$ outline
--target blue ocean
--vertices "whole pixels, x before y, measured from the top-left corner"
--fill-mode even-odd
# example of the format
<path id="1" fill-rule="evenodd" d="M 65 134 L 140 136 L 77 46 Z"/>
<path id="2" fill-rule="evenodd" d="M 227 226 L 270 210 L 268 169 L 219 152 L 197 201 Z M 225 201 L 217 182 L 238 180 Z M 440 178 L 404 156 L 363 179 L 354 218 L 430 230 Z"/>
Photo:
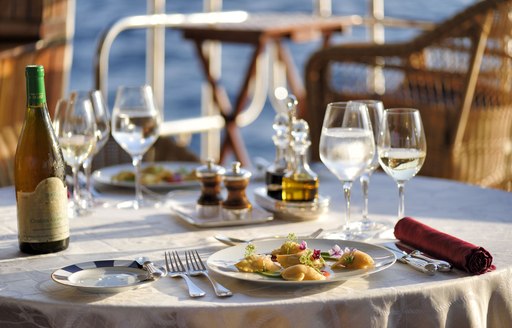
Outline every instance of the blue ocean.
<path id="1" fill-rule="evenodd" d="M 94 88 L 94 57 L 101 34 L 114 22 L 126 16 L 146 14 L 146 0 L 76 0 L 76 16 L 72 68 L 69 90 L 85 90 Z M 164 116 L 166 120 L 198 116 L 200 112 L 201 86 L 204 77 L 191 42 L 183 39 L 180 31 L 168 29 L 166 33 L 165 102 Z M 124 31 L 117 39 L 112 46 L 109 64 L 108 91 L 108 102 L 112 107 L 116 88 L 124 84 L 145 84 L 145 32 L 140 30 Z M 474 0 L 385 0 L 385 16 L 431 21 L 440 21 L 474 2 Z M 271 137 L 273 133 L 272 124 L 275 112 L 268 100 L 261 115 L 251 124 L 241 130 L 246 145 L 251 158 L 261 157 L 271 161 L 274 155 L 274 148 Z M 229 44 L 222 47 L 222 81 L 232 101 L 240 88 L 242 74 L 245 70 L 251 49 L 247 46 Z M 242 10 L 250 12 L 295 12 L 312 13 L 314 0 L 224 0 L 222 10 Z M 332 0 L 332 11 L 334 15 L 366 15 L 370 0 Z M 299 71 L 303 75 L 303 67 L 309 56 L 320 44 L 316 42 L 297 44 L 288 44 Z M 190 13 L 202 11 L 203 1 L 195 0 L 168 0 L 166 4 L 166 13 Z M 367 40 L 365 28 L 354 28 L 333 41 L 338 42 L 359 42 Z M 397 41 L 408 38 L 419 32 L 390 29 L 386 31 L 386 41 Z M 199 154 L 199 138 L 194 136 L 190 145 L 191 150 Z"/>

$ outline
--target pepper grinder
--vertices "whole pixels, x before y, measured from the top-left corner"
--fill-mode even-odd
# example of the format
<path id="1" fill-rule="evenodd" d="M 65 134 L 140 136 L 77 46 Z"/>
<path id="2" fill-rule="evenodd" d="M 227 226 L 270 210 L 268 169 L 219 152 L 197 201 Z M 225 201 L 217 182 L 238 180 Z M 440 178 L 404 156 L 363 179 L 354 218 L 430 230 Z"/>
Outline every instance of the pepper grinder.
<path id="1" fill-rule="evenodd" d="M 246 190 L 252 173 L 242 168 L 241 167 L 241 162 L 236 161 L 232 163 L 232 169 L 224 174 L 224 184 L 227 190 L 227 199 L 222 202 L 222 215 L 224 219 L 230 220 L 251 219 L 252 205 L 249 201 L 246 195 Z"/>
<path id="2" fill-rule="evenodd" d="M 219 217 L 220 206 L 222 202 L 221 189 L 221 185 L 222 177 L 225 171 L 223 167 L 215 164 L 213 159 L 208 159 L 205 165 L 199 167 L 196 171 L 196 177 L 200 180 L 201 186 L 201 194 L 197 201 L 196 208 L 199 217 L 208 218 Z"/>

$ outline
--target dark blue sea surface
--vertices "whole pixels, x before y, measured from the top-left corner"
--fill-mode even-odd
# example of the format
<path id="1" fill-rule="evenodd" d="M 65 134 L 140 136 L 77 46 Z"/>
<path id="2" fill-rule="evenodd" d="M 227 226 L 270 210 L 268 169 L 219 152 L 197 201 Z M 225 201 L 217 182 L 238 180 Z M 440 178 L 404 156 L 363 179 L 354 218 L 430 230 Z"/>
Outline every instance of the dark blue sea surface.
<path id="1" fill-rule="evenodd" d="M 112 23 L 126 16 L 146 14 L 146 0 L 76 0 L 76 16 L 73 57 L 70 85 L 69 90 L 94 89 L 94 78 L 93 71 L 96 48 L 101 35 Z M 201 70 L 192 45 L 189 41 L 182 39 L 181 32 L 174 30 L 166 30 L 165 101 L 165 120 L 198 116 L 200 111 L 201 85 L 204 77 Z M 145 31 L 130 30 L 122 33 L 113 44 L 109 61 L 108 94 L 108 102 L 112 107 L 116 87 L 125 84 L 145 84 Z M 392 17 L 434 21 L 440 21 L 474 2 L 474 0 L 385 0 L 385 15 Z M 271 138 L 273 131 L 271 126 L 275 112 L 268 100 L 259 118 L 249 126 L 242 128 L 242 134 L 251 158 L 261 157 L 271 161 L 275 153 Z M 250 54 L 250 47 L 230 44 L 223 47 L 222 81 L 233 100 L 240 87 L 242 75 L 247 65 L 247 59 Z M 250 12 L 298 12 L 311 13 L 313 8 L 313 0 L 224 0 L 223 10 L 244 10 Z M 332 0 L 333 15 L 365 15 L 369 1 L 363 0 Z M 309 55 L 320 46 L 318 42 L 300 44 L 288 44 L 299 71 L 303 76 L 303 67 Z M 203 1 L 168 0 L 166 5 L 167 13 L 185 13 L 202 12 Z M 363 28 L 355 28 L 334 41 L 341 42 L 363 41 L 367 38 Z M 391 41 L 406 39 L 417 32 L 391 29 L 386 32 L 386 40 Z M 194 136 L 190 148 L 199 154 L 198 137 Z"/>

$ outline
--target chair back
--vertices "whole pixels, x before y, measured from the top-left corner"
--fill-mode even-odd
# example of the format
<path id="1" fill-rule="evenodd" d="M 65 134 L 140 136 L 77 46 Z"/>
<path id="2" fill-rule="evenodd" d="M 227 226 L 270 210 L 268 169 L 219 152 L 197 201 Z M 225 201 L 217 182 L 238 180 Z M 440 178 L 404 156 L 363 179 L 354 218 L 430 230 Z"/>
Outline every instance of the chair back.
<path id="1" fill-rule="evenodd" d="M 427 138 L 427 159 L 419 174 L 459 180 L 484 186 L 501 186 L 508 179 L 512 144 L 512 52 L 509 47 L 512 36 L 512 22 L 509 14 L 512 9 L 512 0 L 486 0 L 477 3 L 409 41 L 401 43 L 378 45 L 346 44 L 317 51 L 310 59 L 306 67 L 307 110 L 304 114 L 312 127 L 313 142 L 318 146 L 322 118 L 327 102 L 355 99 L 381 99 L 386 108 L 401 107 L 412 107 L 420 110 Z M 318 159 L 318 147 L 313 150 L 313 158 Z"/>

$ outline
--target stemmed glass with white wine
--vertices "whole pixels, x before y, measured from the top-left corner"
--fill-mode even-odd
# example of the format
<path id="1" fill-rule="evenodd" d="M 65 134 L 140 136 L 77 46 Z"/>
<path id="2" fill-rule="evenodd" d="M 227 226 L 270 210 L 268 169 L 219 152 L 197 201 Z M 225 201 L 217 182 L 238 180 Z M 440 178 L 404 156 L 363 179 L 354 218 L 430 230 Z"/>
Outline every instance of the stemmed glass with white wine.
<path id="1" fill-rule="evenodd" d="M 79 93 L 84 93 L 88 94 L 91 100 L 96 124 L 96 128 L 97 142 L 94 151 L 88 156 L 82 164 L 86 178 L 84 198 L 84 207 L 89 208 L 101 205 L 105 207 L 106 203 L 95 198 L 92 191 L 91 176 L 92 161 L 95 155 L 104 147 L 108 140 L 110 133 L 110 115 L 104 99 L 100 90 L 93 90 L 95 91 L 87 92 L 82 91 Z"/>
<path id="2" fill-rule="evenodd" d="M 326 166 L 343 184 L 343 188 L 346 205 L 345 215 L 340 238 L 345 239 L 356 239 L 360 233 L 360 227 L 357 225 L 352 225 L 350 219 L 350 201 L 351 187 L 354 180 L 362 174 L 373 158 L 375 150 L 375 143 L 367 107 L 364 103 L 354 102 L 337 102 L 328 104 L 323 123 L 320 141 L 320 157 L 322 161 Z"/>
<path id="3" fill-rule="evenodd" d="M 417 174 L 424 163 L 427 151 L 427 145 L 421 118 L 419 110 L 410 108 L 396 108 L 385 110 L 381 126 L 381 132 L 378 142 L 378 155 L 381 166 L 386 173 L 395 180 L 398 186 L 399 196 L 398 219 L 404 217 L 404 188 L 405 182 L 409 180 Z"/>
<path id="4" fill-rule="evenodd" d="M 71 206 L 70 217 L 76 217 L 84 214 L 88 212 L 80 206 L 81 201 L 80 196 L 78 174 L 80 167 L 84 161 L 94 150 L 96 143 L 96 125 L 91 101 L 87 94 L 81 94 L 73 92 L 68 100 L 61 99 L 58 103 L 53 124 L 63 155 L 65 162 L 71 167 L 73 176 L 73 200 L 70 204 Z"/>
<path id="5" fill-rule="evenodd" d="M 118 88 L 112 114 L 112 122 L 111 124 L 112 134 L 117 143 L 132 157 L 132 161 L 135 171 L 135 200 L 121 203 L 117 207 L 137 209 L 144 207 L 152 207 L 158 204 L 144 199 L 141 187 L 141 162 L 143 156 L 155 142 L 159 135 L 159 128 L 161 120 L 161 115 L 156 107 L 151 87 L 148 85 L 134 87 L 122 86 Z"/>
<path id="6" fill-rule="evenodd" d="M 363 197 L 362 217 L 361 224 L 361 230 L 364 232 L 376 232 L 385 228 L 383 224 L 370 219 L 368 215 L 369 211 L 369 196 L 368 198 L 370 178 L 373 173 L 379 166 L 379 160 L 377 152 L 375 150 L 373 158 L 360 177 L 360 181 L 362 189 Z M 384 111 L 384 107 L 382 102 L 377 100 L 354 100 L 357 102 L 364 103 L 367 107 L 371 122 L 375 144 L 377 142 L 380 131 L 381 123 Z"/>

